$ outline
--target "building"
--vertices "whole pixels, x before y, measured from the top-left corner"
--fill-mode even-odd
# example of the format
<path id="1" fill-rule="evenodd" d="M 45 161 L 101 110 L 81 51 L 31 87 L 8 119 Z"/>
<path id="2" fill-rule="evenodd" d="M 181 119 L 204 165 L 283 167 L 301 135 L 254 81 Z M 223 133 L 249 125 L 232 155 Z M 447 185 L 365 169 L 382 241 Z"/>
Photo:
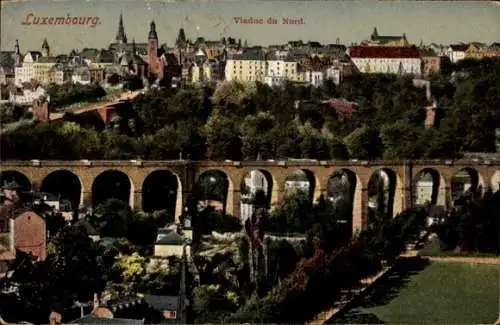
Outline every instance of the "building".
<path id="1" fill-rule="evenodd" d="M 265 176 L 259 171 L 255 170 L 251 170 L 244 179 L 244 183 L 245 193 L 242 193 L 241 212 L 241 219 L 243 223 L 252 216 L 254 209 L 254 205 L 250 201 L 257 192 L 262 191 L 267 198 L 268 192 L 268 182 Z"/>
<path id="2" fill-rule="evenodd" d="M 23 57 L 20 65 L 15 67 L 15 81 L 17 84 L 21 84 L 24 82 L 28 82 L 35 79 L 36 74 L 35 73 L 35 64 L 42 55 L 40 51 L 28 51 Z"/>
<path id="3" fill-rule="evenodd" d="M 496 57 L 500 56 L 500 43 L 496 42 L 494 43 L 493 43 L 487 48 L 486 52 L 486 56 L 489 57 Z"/>
<path id="4" fill-rule="evenodd" d="M 159 229 L 157 239 L 155 243 L 154 250 L 154 258 L 167 258 L 173 256 L 181 258 L 183 257 L 186 251 L 187 256 L 190 256 L 190 249 L 189 240 L 180 234 L 179 235 L 176 224 L 175 227 L 163 228 Z"/>
<path id="5" fill-rule="evenodd" d="M 11 234 L 13 241 L 13 249 L 16 249 L 32 255 L 36 257 L 38 261 L 43 261 L 46 257 L 47 253 L 46 251 L 47 233 L 45 219 L 32 211 L 25 211 L 13 219 L 11 219 Z"/>
<path id="6" fill-rule="evenodd" d="M 230 54 L 226 63 L 225 70 L 225 81 L 258 81 L 263 82 L 267 72 L 267 64 L 264 52 L 260 49 L 253 49 L 235 54 Z"/>
<path id="7" fill-rule="evenodd" d="M 416 47 L 403 47 L 369 46 L 359 46 L 349 48 L 349 55 L 354 64 L 361 73 L 386 73 L 404 75 L 421 75 L 422 63 L 419 51 Z"/>
<path id="8" fill-rule="evenodd" d="M 342 98 L 331 98 L 320 103 L 328 105 L 330 108 L 335 110 L 339 120 L 343 121 L 350 119 L 353 115 L 359 108 L 359 104 L 355 102 L 352 102 Z"/>
<path id="9" fill-rule="evenodd" d="M 400 36 L 385 36 L 379 35 L 376 27 L 375 26 L 369 40 L 362 42 L 362 45 L 367 46 L 379 46 L 402 47 L 407 47 L 410 45 L 408 42 L 404 33 Z"/>
<path id="10" fill-rule="evenodd" d="M 471 42 L 465 52 L 465 59 L 481 59 L 487 56 L 487 51 L 488 47 L 486 44 L 477 42 Z"/>
<path id="11" fill-rule="evenodd" d="M 12 85 L 9 92 L 9 102 L 16 105 L 26 106 L 30 106 L 34 104 L 34 102 L 40 99 L 46 95 L 45 90 L 37 81 L 33 80 L 30 82 L 24 82 L 18 86 Z"/>
<path id="12" fill-rule="evenodd" d="M 427 49 L 419 49 L 420 54 L 422 61 L 422 74 L 427 75 L 440 72 L 441 68 L 442 57 L 438 56 L 435 52 L 435 51 L 429 48 L 425 48 Z"/>
<path id="13" fill-rule="evenodd" d="M 51 83 L 54 83 L 60 85 L 70 82 L 72 76 L 73 70 L 65 64 L 59 63 L 55 65 L 50 69 L 50 75 Z"/>
<path id="14" fill-rule="evenodd" d="M 446 54 L 452 63 L 457 63 L 457 62 L 466 58 L 466 52 L 470 45 L 466 44 L 453 44 L 448 47 L 446 51 Z"/>

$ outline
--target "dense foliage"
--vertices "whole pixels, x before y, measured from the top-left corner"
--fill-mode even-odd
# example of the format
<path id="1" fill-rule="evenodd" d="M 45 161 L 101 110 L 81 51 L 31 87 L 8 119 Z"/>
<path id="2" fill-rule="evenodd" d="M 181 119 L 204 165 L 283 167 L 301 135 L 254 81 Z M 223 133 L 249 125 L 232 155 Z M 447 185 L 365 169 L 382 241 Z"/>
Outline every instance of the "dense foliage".
<path id="1" fill-rule="evenodd" d="M 483 197 L 479 198 L 475 198 L 469 195 L 463 196 L 456 202 L 453 210 L 448 213 L 439 223 L 435 225 L 436 234 L 438 234 L 443 250 L 458 250 L 462 252 L 474 252 L 500 254 L 500 190 L 495 193 L 488 193 Z"/>
<path id="2" fill-rule="evenodd" d="M 103 88 L 98 85 L 92 84 L 87 85 L 75 84 L 68 83 L 62 85 L 52 84 L 48 87 L 46 91 L 46 95 L 50 98 L 50 104 L 54 107 L 58 107 L 72 104 L 78 102 L 89 101 L 93 101 L 105 96 L 106 96 L 106 92 Z"/>
<path id="3" fill-rule="evenodd" d="M 485 59 L 480 61 L 468 60 L 456 65 L 454 74 L 431 76 L 432 94 L 438 106 L 436 126 L 428 129 L 424 127 L 427 106 L 431 104 L 426 98 L 425 89 L 415 87 L 410 78 L 387 75 L 355 75 L 346 77 L 339 88 L 330 82 L 318 89 L 287 84 L 282 88 L 272 88 L 262 84 L 223 83 L 215 89 L 210 87 L 154 90 L 137 98 L 133 103 L 118 110 L 118 117 L 103 130 L 99 123 L 89 123 L 91 118 L 67 118 L 60 121 L 19 128 L 3 134 L 1 140 L 3 159 L 128 159 L 132 158 L 153 159 L 176 159 L 180 157 L 195 159 L 263 159 L 286 158 L 344 159 L 349 157 L 363 159 L 385 158 L 389 159 L 458 157 L 463 151 L 492 152 L 495 148 L 494 129 L 500 127 L 500 92 L 499 85 L 500 59 Z M 340 118 L 334 109 L 323 101 L 333 97 L 341 97 L 359 103 L 359 109 L 348 119 Z M 63 103 L 78 95 L 72 92 L 62 93 L 56 91 L 51 96 L 52 101 Z"/>

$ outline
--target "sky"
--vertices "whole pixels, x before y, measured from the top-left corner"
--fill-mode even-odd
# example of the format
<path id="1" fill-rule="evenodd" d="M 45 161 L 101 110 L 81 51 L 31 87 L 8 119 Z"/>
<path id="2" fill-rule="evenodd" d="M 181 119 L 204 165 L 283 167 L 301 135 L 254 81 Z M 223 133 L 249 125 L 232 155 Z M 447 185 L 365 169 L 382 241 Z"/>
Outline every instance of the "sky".
<path id="1" fill-rule="evenodd" d="M 361 0 L 357 1 L 323 0 L 290 1 L 286 0 L 23 0 L 12 1 L 1 1 L 0 23 L 1 50 L 12 50 L 17 38 L 22 52 L 40 49 L 44 38 L 47 38 L 53 54 L 69 53 L 72 49 L 81 49 L 86 47 L 105 48 L 116 38 L 119 15 L 123 13 L 125 31 L 129 41 L 147 42 L 150 21 L 155 20 L 159 42 L 173 45 L 179 28 L 184 27 L 188 38 L 194 39 L 199 36 L 214 40 L 229 36 L 247 41 L 249 45 L 264 45 L 284 43 L 289 40 L 312 40 L 324 43 L 334 43 L 338 40 L 347 45 L 367 39 L 376 25 L 379 35 L 401 35 L 405 33 L 409 41 L 416 44 L 433 42 L 447 44 L 463 41 L 500 42 L 500 1 L 391 1 Z M 76 17 L 97 17 L 82 20 L 83 24 L 34 25 L 34 17 L 41 17 L 61 17 L 68 18 L 72 19 Z M 235 17 L 263 19 L 265 24 L 237 24 Z M 303 25 L 289 25 L 281 23 L 283 18 L 302 19 Z M 277 24 L 266 24 L 269 17 L 277 18 Z"/>

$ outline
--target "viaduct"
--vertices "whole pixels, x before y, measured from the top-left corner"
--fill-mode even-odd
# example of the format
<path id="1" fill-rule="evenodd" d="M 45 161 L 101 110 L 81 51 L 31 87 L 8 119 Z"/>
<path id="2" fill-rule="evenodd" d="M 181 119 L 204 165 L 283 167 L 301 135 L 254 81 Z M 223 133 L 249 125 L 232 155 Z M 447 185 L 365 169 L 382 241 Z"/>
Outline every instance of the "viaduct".
<path id="1" fill-rule="evenodd" d="M 383 171 L 389 176 L 393 185 L 393 215 L 398 213 L 412 206 L 416 182 L 424 172 L 433 175 L 434 192 L 435 199 L 432 203 L 448 209 L 452 206 L 451 186 L 453 177 L 460 171 L 466 171 L 477 182 L 472 182 L 472 190 L 483 191 L 489 188 L 497 192 L 500 184 L 500 160 L 444 160 L 390 161 L 324 161 L 302 160 L 264 161 L 195 161 L 183 160 L 161 161 L 142 161 L 138 160 L 124 161 L 47 161 L 34 160 L 30 161 L 0 161 L 0 173 L 13 172 L 24 175 L 29 181 L 32 190 L 40 190 L 40 186 L 51 173 L 62 171 L 71 172 L 80 182 L 81 204 L 88 207 L 92 201 L 93 184 L 99 176 L 110 171 L 121 172 L 129 181 L 130 207 L 137 209 L 142 209 L 143 193 L 143 186 L 148 178 L 158 171 L 167 171 L 174 175 L 177 180 L 176 219 L 181 215 L 183 206 L 193 190 L 195 184 L 201 175 L 209 171 L 220 171 L 226 175 L 228 186 L 225 205 L 227 213 L 240 216 L 241 193 L 243 181 L 248 172 L 255 170 L 262 172 L 269 181 L 271 204 L 279 204 L 284 198 L 286 178 L 295 172 L 302 171 L 311 176 L 310 182 L 314 199 L 327 194 L 327 189 L 330 178 L 335 172 L 342 172 L 349 176 L 351 186 L 353 190 L 353 231 L 363 229 L 367 226 L 368 204 L 368 183 L 375 173 Z"/>

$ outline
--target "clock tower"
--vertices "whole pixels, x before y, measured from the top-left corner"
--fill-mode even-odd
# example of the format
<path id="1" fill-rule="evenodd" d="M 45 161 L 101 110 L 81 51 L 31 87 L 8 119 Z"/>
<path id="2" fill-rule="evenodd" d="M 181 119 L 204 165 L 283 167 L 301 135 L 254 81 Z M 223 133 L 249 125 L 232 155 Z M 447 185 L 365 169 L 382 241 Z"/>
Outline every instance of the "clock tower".
<path id="1" fill-rule="evenodd" d="M 159 66 L 158 61 L 158 39 L 156 31 L 155 23 L 153 20 L 150 24 L 150 29 L 148 39 L 148 58 L 149 72 L 158 75 L 158 70 Z"/>

